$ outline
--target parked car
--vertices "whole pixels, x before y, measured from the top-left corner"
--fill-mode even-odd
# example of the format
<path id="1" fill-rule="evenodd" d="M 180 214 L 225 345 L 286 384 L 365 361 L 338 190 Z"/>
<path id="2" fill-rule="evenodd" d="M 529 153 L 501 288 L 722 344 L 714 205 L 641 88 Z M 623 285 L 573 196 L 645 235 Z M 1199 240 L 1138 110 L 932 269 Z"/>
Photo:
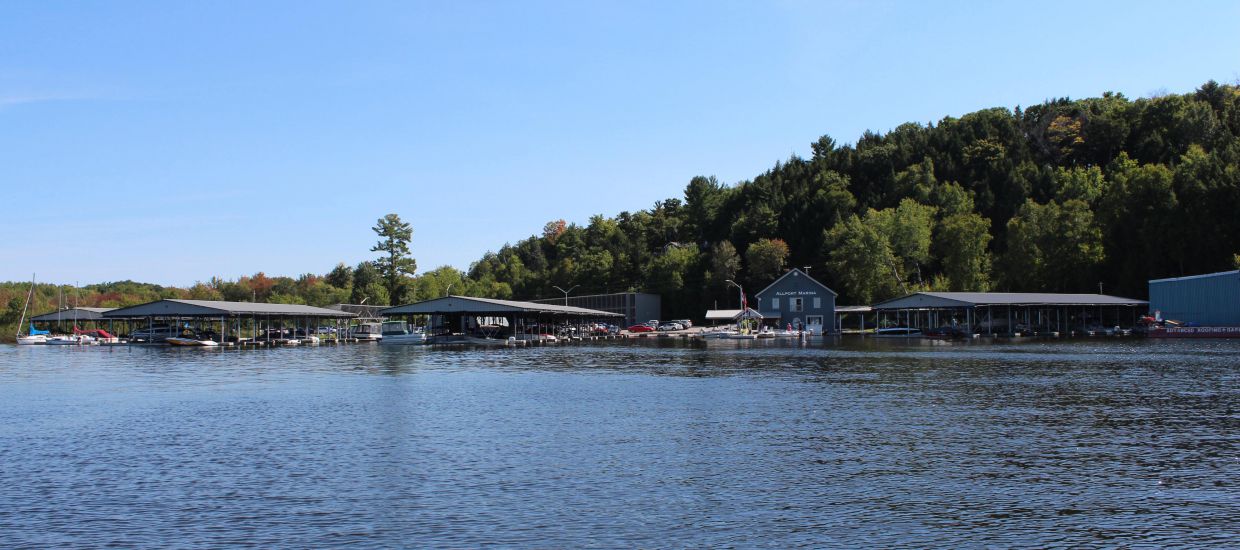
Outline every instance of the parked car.
<path id="1" fill-rule="evenodd" d="M 628 332 L 633 333 L 638 333 L 651 332 L 655 330 L 653 328 L 645 324 L 637 324 L 639 325 L 634 325 L 627 328 Z"/>
<path id="2" fill-rule="evenodd" d="M 674 331 L 683 330 L 685 327 L 679 323 L 675 322 L 669 322 L 663 324 L 659 326 L 657 330 L 662 331 Z"/>
<path id="3" fill-rule="evenodd" d="M 681 325 L 686 329 L 692 327 L 693 325 L 692 321 L 688 319 L 683 319 L 679 320 L 672 320 L 671 323 L 677 323 Z"/>

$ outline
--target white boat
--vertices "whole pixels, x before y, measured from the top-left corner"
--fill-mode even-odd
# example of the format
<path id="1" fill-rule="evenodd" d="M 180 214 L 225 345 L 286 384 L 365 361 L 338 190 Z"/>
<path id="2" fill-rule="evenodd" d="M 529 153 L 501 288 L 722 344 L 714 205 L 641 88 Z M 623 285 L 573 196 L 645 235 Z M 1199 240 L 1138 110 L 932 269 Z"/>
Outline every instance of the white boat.
<path id="1" fill-rule="evenodd" d="M 47 336 L 42 334 L 35 334 L 37 335 L 17 336 L 16 341 L 17 345 L 41 345 L 46 344 Z"/>
<path id="2" fill-rule="evenodd" d="M 481 346 L 489 346 L 494 347 L 510 345 L 510 342 L 515 341 L 515 338 L 511 339 L 497 338 L 481 336 L 467 335 L 465 338 L 465 342 L 472 345 Z"/>
<path id="3" fill-rule="evenodd" d="M 365 341 L 381 341 L 383 337 L 381 324 L 376 322 L 364 322 L 350 327 L 347 334 L 349 338 Z"/>
<path id="4" fill-rule="evenodd" d="M 922 332 L 920 329 L 907 327 L 889 327 L 877 329 L 874 334 L 875 337 L 892 338 L 913 338 L 922 336 Z"/>
<path id="5" fill-rule="evenodd" d="M 215 347 L 219 345 L 217 342 L 207 339 L 200 339 L 195 336 L 177 336 L 164 339 L 169 344 L 174 346 L 197 347 Z"/>
<path id="6" fill-rule="evenodd" d="M 85 335 L 58 335 L 47 339 L 45 343 L 47 345 L 75 345 L 79 346 L 86 345 L 93 345 L 98 342 L 92 337 Z"/>
<path id="7" fill-rule="evenodd" d="M 29 305 L 33 295 L 33 291 L 35 287 L 35 276 L 32 274 L 32 280 L 18 325 L 18 331 L 16 335 L 16 343 L 19 345 L 41 345 L 46 343 L 47 339 L 47 331 L 42 331 L 35 329 L 32 321 L 25 337 L 21 333 L 21 329 L 25 323 L 25 316 L 28 310 Z"/>
<path id="8" fill-rule="evenodd" d="M 389 345 L 422 345 L 430 343 L 430 337 L 425 330 L 418 327 L 410 327 L 406 321 L 390 321 L 382 323 L 382 328 L 380 344 Z"/>

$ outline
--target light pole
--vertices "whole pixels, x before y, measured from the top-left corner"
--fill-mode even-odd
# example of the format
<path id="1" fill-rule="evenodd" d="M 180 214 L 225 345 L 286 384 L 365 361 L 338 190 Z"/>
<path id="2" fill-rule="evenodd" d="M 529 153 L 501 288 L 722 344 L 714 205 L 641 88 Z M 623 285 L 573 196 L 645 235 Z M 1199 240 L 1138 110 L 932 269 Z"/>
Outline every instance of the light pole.
<path id="1" fill-rule="evenodd" d="M 553 285 L 553 288 L 555 288 L 563 293 L 565 298 L 564 305 L 567 306 L 568 304 L 568 296 L 571 291 L 580 286 L 581 285 L 576 285 L 572 287 L 567 290 L 565 290 L 558 286 Z"/>
<path id="2" fill-rule="evenodd" d="M 727 278 L 726 282 L 738 288 L 739 303 L 743 311 L 745 309 L 744 300 L 743 287 L 737 283 Z M 745 313 L 742 311 L 742 315 Z"/>

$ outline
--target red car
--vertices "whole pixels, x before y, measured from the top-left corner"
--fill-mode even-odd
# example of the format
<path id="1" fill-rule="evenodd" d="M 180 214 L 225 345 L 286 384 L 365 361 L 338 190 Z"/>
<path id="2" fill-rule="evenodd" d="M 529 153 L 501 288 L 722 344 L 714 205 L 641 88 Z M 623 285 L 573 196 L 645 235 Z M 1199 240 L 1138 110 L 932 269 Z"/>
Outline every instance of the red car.
<path id="1" fill-rule="evenodd" d="M 637 324 L 639 325 L 634 325 L 627 328 L 627 331 L 631 333 L 650 332 L 654 330 L 654 329 L 647 325 L 643 324 Z"/>

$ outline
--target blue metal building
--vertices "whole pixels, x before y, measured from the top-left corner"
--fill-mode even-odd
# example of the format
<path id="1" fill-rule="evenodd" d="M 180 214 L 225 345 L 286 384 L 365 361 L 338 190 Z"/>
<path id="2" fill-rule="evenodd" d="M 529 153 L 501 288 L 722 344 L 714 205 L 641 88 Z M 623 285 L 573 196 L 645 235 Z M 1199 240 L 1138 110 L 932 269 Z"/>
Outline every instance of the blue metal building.
<path id="1" fill-rule="evenodd" d="M 795 329 L 810 328 L 816 333 L 827 331 L 835 331 L 835 301 L 838 294 L 799 269 L 793 268 L 757 294 L 758 302 L 758 310 L 764 319 L 764 324 L 773 324 L 779 327 L 790 325 Z"/>
<path id="2" fill-rule="evenodd" d="M 1151 314 L 1158 311 L 1163 319 L 1168 319 L 1205 326 L 1240 326 L 1240 270 L 1149 281 L 1149 298 Z"/>

